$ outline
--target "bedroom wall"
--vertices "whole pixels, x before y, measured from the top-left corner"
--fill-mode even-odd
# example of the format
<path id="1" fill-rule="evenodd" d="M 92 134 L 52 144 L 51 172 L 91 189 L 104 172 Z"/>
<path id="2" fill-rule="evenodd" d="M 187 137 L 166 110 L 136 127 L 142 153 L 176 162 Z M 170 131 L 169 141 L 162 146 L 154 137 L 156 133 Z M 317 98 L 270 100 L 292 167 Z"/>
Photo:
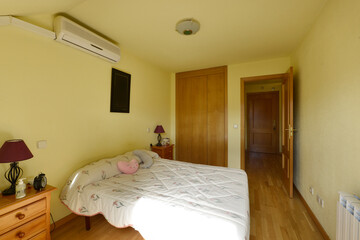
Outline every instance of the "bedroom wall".
<path id="1" fill-rule="evenodd" d="M 228 66 L 228 163 L 229 167 L 236 168 L 240 168 L 240 126 L 241 122 L 240 109 L 240 79 L 243 77 L 257 76 L 281 73 L 285 73 L 289 69 L 290 65 L 290 57 L 282 57 L 284 58 L 279 58 L 260 61 L 249 62 L 231 65 Z M 238 128 L 233 128 L 234 124 L 238 124 Z"/>
<path id="2" fill-rule="evenodd" d="M 140 60 L 129 54 L 122 48 L 122 54 L 120 62 L 115 65 L 98 58 L 27 31 L 9 26 L 0 26 L 0 50 L 1 54 L 0 63 L 0 107 L 1 111 L 0 124 L 0 146 L 8 139 L 23 138 L 35 157 L 19 163 L 24 171 L 24 176 L 34 176 L 41 172 L 46 173 L 49 183 L 59 189 L 52 194 L 52 203 L 51 210 L 56 221 L 70 213 L 60 202 L 58 198 L 61 189 L 66 180 L 74 170 L 92 161 L 107 157 L 111 157 L 138 148 L 148 148 L 150 143 L 156 143 L 156 136 L 153 132 L 156 124 L 162 124 L 167 132 L 164 136 L 171 136 L 170 107 L 170 82 L 171 74 Z M 111 70 L 113 66 L 132 75 L 131 86 L 130 114 L 122 113 L 110 113 L 110 96 Z M 8 184 L 2 174 L 8 169 L 9 164 L 0 164 L 0 189 L 3 190 Z M 47 140 L 47 149 L 36 149 L 36 143 L 40 140 Z M 146 131 L 150 127 L 150 134 Z"/>
<path id="3" fill-rule="evenodd" d="M 335 239 L 336 219 L 336 204 L 340 190 L 360 195 L 359 178 L 360 163 L 359 159 L 360 129 L 360 83 L 359 79 L 360 73 L 360 20 L 359 16 L 360 2 L 356 0 L 334 0 L 329 1 L 313 28 L 294 55 L 293 60 L 295 67 L 294 95 L 295 99 L 295 127 L 299 129 L 295 137 L 294 180 L 297 187 L 318 219 L 329 235 L 331 239 Z M 321 208 L 316 201 L 317 193 L 325 200 L 325 208 Z M 314 187 L 315 193 L 313 197 L 308 190 L 310 186 Z"/>

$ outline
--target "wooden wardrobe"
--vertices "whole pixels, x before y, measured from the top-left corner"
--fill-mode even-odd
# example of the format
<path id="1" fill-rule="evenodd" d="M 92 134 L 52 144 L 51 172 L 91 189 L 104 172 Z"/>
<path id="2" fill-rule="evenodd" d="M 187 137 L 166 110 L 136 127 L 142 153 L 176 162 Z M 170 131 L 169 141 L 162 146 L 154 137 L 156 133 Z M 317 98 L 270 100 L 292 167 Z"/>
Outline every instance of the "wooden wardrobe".
<path id="1" fill-rule="evenodd" d="M 218 67 L 187 72 L 177 73 L 176 76 L 176 160 L 218 166 L 227 166 L 227 72 L 227 66 Z"/>

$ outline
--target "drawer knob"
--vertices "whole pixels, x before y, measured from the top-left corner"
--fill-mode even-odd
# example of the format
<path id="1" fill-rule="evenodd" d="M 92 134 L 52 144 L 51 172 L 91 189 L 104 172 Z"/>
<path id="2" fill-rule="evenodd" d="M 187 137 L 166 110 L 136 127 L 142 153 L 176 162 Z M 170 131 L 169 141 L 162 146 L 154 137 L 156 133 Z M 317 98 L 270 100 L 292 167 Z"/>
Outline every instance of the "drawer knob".
<path id="1" fill-rule="evenodd" d="M 20 232 L 16 234 L 18 235 L 15 235 L 19 238 L 21 238 L 25 237 L 25 232 L 21 232 L 23 231 Z"/>
<path id="2" fill-rule="evenodd" d="M 19 213 L 15 216 L 20 220 L 22 220 L 25 216 L 25 214 Z"/>

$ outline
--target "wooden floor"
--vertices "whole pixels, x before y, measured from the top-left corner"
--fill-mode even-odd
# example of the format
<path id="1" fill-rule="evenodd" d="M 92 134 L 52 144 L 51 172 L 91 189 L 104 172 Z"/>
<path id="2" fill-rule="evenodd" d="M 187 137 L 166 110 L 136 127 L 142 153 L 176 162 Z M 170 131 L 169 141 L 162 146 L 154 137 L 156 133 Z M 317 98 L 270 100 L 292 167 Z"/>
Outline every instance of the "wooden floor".
<path id="1" fill-rule="evenodd" d="M 114 227 L 108 223 L 102 215 L 98 215 L 91 218 L 91 227 L 90 231 L 85 231 L 85 222 L 84 217 L 77 217 L 69 222 L 55 229 L 51 234 L 51 239 L 54 240 L 114 240 L 112 239 L 121 240 L 143 240 L 142 236 L 135 230 L 132 227 L 120 229 Z"/>
<path id="2" fill-rule="evenodd" d="M 298 195 L 294 193 L 294 199 L 289 199 L 281 180 L 281 155 L 273 154 L 249 153 L 246 159 L 246 171 L 248 175 L 249 184 L 251 225 L 250 230 L 250 240 L 257 240 L 268 239 L 312 240 L 323 239 L 321 235 L 301 201 Z"/>
<path id="3" fill-rule="evenodd" d="M 249 153 L 247 157 L 246 162 L 246 171 L 248 175 L 250 199 L 251 230 L 250 237 L 251 240 L 269 240 L 273 239 L 280 240 L 312 240 L 323 239 L 299 198 L 295 192 L 293 200 L 288 198 L 281 182 L 281 168 L 280 164 L 281 158 L 279 155 L 269 154 Z M 91 218 L 92 223 L 92 227 L 90 231 L 85 230 L 83 217 L 77 217 L 69 222 L 57 228 L 51 235 L 53 240 L 75 240 L 79 239 L 96 240 L 114 239 L 121 240 L 141 240 L 143 239 L 139 233 L 132 228 L 118 229 L 108 224 L 102 216 L 99 215 Z"/>

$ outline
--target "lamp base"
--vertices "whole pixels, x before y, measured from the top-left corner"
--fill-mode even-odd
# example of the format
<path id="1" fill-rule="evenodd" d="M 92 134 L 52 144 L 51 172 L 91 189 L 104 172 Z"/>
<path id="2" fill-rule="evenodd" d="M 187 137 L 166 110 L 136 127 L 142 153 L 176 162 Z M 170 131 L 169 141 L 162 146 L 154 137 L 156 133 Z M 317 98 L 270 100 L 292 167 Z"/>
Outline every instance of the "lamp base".
<path id="1" fill-rule="evenodd" d="M 6 171 L 4 175 L 5 177 L 11 184 L 10 188 L 7 189 L 2 192 L 2 195 L 11 195 L 15 194 L 15 190 L 17 180 L 22 177 L 23 171 L 18 165 L 18 162 L 13 162 L 10 164 L 10 168 Z"/>
<path id="2" fill-rule="evenodd" d="M 9 186 L 11 187 L 7 189 L 3 191 L 2 190 L 2 195 L 6 196 L 9 195 L 14 195 L 15 193 L 15 185 L 11 185 L 13 186 Z"/>
<path id="3" fill-rule="evenodd" d="M 161 141 L 162 138 L 160 133 L 159 133 L 157 138 L 158 142 L 156 145 L 157 146 L 162 146 Z"/>

